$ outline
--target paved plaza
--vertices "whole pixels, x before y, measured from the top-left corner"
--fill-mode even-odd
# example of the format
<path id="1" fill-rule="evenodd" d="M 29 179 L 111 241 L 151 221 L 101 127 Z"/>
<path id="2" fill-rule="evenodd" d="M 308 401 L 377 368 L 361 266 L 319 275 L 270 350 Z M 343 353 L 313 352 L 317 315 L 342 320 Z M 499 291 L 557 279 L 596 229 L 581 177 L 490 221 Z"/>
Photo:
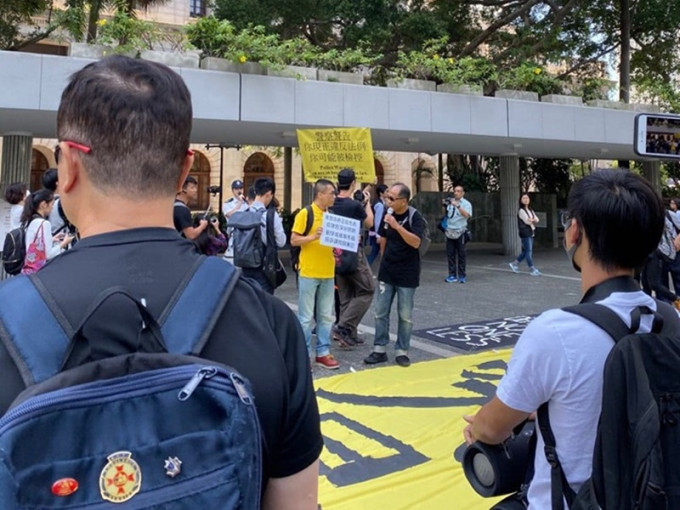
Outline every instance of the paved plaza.
<path id="1" fill-rule="evenodd" d="M 447 263 L 443 245 L 433 245 L 426 255 L 422 270 L 421 285 L 416 292 L 413 316 L 414 324 L 410 355 L 412 363 L 460 355 L 469 352 L 506 346 L 514 342 L 528 316 L 535 316 L 548 309 L 576 304 L 581 296 L 579 276 L 572 267 L 563 249 L 537 250 L 534 255 L 535 263 L 544 275 L 537 277 L 530 276 L 526 265 L 522 265 L 520 274 L 513 273 L 508 265 L 512 257 L 503 256 L 498 246 L 471 243 L 468 251 L 467 284 L 446 283 Z M 363 358 L 371 352 L 375 322 L 372 308 L 363 319 L 359 332 L 365 343 L 350 350 L 343 350 L 333 341 L 332 352 L 340 362 L 340 369 L 333 371 L 314 367 L 315 378 L 341 373 L 374 369 L 363 363 Z M 295 310 L 297 306 L 297 294 L 294 277 L 289 270 L 289 278 L 276 294 Z M 473 334 L 466 339 L 452 333 L 452 326 L 475 324 L 468 328 Z M 390 330 L 393 340 L 396 332 L 396 305 L 393 305 Z M 389 366 L 394 364 L 393 341 L 388 348 Z M 374 268 L 377 275 L 377 260 Z"/>

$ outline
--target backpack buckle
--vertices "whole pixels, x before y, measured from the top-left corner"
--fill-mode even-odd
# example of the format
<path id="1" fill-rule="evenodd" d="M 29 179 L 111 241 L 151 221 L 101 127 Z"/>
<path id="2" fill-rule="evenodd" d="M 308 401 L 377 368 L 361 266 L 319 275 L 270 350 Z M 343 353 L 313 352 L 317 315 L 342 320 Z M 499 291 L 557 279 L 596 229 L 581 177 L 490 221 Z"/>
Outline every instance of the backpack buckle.
<path id="1" fill-rule="evenodd" d="M 544 448 L 546 458 L 551 467 L 554 468 L 558 467 L 559 465 L 558 459 L 555 447 L 546 445 Z"/>

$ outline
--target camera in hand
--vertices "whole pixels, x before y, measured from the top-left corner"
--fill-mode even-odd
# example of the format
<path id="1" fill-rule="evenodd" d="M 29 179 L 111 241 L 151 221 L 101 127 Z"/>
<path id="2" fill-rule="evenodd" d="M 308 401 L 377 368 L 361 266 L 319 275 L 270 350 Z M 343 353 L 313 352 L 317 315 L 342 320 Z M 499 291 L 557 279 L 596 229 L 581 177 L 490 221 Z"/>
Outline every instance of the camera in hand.
<path id="1" fill-rule="evenodd" d="M 208 186 L 207 191 L 211 194 L 216 195 L 220 193 L 221 191 L 221 186 L 217 185 L 218 186 Z"/>
<path id="2" fill-rule="evenodd" d="M 353 195 L 353 199 L 362 203 L 365 201 L 365 197 L 362 191 L 360 190 L 356 190 Z"/>
<path id="3" fill-rule="evenodd" d="M 536 442 L 535 421 L 527 421 L 516 428 L 512 436 L 502 443 L 497 445 L 491 445 L 478 441 L 468 446 L 463 456 L 463 468 L 465 476 L 474 490 L 483 497 L 493 497 L 512 493 L 512 495 L 493 506 L 491 510 L 505 510 L 525 508 L 524 499 L 528 485 L 533 475 L 533 461 Z"/>
<path id="4" fill-rule="evenodd" d="M 442 200 L 442 205 L 445 207 L 451 204 L 452 199 L 450 198 L 446 198 Z"/>

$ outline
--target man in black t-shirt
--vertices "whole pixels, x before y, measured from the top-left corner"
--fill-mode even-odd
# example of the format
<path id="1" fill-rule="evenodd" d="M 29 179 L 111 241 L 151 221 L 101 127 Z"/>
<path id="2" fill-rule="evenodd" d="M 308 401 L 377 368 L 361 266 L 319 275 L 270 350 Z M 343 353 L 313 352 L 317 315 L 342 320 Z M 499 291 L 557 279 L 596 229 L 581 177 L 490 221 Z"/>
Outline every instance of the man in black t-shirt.
<path id="1" fill-rule="evenodd" d="M 195 201 L 198 195 L 198 181 L 192 176 L 187 176 L 181 189 L 176 195 L 173 210 L 173 221 L 175 229 L 186 238 L 192 240 L 197 239 L 201 232 L 207 228 L 208 224 L 206 219 L 200 219 L 198 226 L 194 227 L 191 212 L 188 206 L 190 202 Z"/>
<path id="2" fill-rule="evenodd" d="M 357 251 L 357 269 L 351 273 L 343 274 L 336 273 L 335 280 L 338 290 L 340 313 L 338 321 L 332 331 L 334 340 L 338 341 L 343 346 L 347 347 L 362 343 L 357 333 L 357 327 L 370 307 L 372 302 L 375 288 L 372 272 L 367 262 L 363 248 L 360 244 Z M 368 191 L 364 191 L 362 203 L 352 197 L 356 183 L 355 172 L 349 168 L 344 168 L 338 174 L 338 193 L 331 212 L 337 215 L 355 219 L 363 223 L 363 227 L 368 228 L 373 227 L 373 212 L 370 204 Z"/>
<path id="3" fill-rule="evenodd" d="M 379 289 L 375 307 L 375 318 L 376 322 L 373 352 L 363 361 L 367 364 L 375 364 L 387 361 L 386 347 L 389 342 L 389 326 L 390 310 L 395 297 L 397 297 L 398 326 L 395 350 L 395 362 L 402 367 L 411 366 L 408 354 L 411 333 L 413 325 L 411 317 L 413 308 L 415 291 L 419 284 L 421 262 L 418 249 L 426 227 L 426 221 L 417 210 L 409 220 L 409 210 L 410 190 L 405 184 L 397 183 L 389 188 L 385 196 L 385 203 L 388 208 L 379 229 L 382 258 L 378 275 Z"/>
<path id="4" fill-rule="evenodd" d="M 157 320 L 201 261 L 193 243 L 181 238 L 173 228 L 173 198 L 186 179 L 195 157 L 188 148 L 192 121 L 191 96 L 180 76 L 162 64 L 115 55 L 91 63 L 73 75 L 62 96 L 57 119 L 57 133 L 61 154 L 58 165 L 62 204 L 67 215 L 80 230 L 82 241 L 73 249 L 47 263 L 35 276 L 34 283 L 43 296 L 50 296 L 50 308 L 58 311 L 65 330 L 75 331 L 91 305 L 103 291 L 120 286 L 141 302 Z M 252 481 L 252 490 L 262 490 L 262 510 L 317 510 L 319 456 L 323 445 L 318 411 L 304 338 L 298 320 L 283 302 L 238 279 L 199 357 L 228 365 L 250 380 L 261 427 L 264 457 L 262 479 Z M 91 320 L 81 332 L 88 341 L 92 360 L 136 351 L 137 346 L 125 341 L 139 333 L 139 315 L 135 307 L 118 307 L 108 302 L 102 309 L 116 320 Z M 26 383 L 4 343 L 0 341 L 0 413 L 4 413 Z M 0 339 L 8 330 L 0 323 Z M 163 417 L 169 419 L 192 419 L 188 417 Z M 37 327 L 29 323 L 22 327 Z"/>

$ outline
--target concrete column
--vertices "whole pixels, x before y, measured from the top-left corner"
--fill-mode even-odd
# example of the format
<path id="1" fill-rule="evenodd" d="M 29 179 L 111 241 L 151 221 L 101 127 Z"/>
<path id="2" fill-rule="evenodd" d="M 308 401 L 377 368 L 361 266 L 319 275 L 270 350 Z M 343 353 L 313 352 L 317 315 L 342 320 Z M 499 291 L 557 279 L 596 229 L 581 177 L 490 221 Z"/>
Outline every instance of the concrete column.
<path id="1" fill-rule="evenodd" d="M 506 256 L 513 257 L 517 256 L 521 250 L 517 221 L 518 202 L 520 190 L 519 160 L 518 156 L 500 156 L 500 188 L 503 250 Z"/>
<path id="2" fill-rule="evenodd" d="M 283 192 L 284 200 L 283 206 L 286 211 L 292 211 L 291 205 L 292 203 L 292 147 L 284 147 L 284 188 Z"/>
<path id="3" fill-rule="evenodd" d="M 657 191 L 661 192 L 661 176 L 660 171 L 661 165 L 660 161 L 647 161 L 643 163 L 642 175 L 648 180 Z"/>
<path id="4" fill-rule="evenodd" d="M 0 169 L 0 186 L 4 189 L 9 184 L 16 182 L 23 182 L 30 186 L 31 161 L 33 137 L 27 133 L 9 133 L 3 135 L 2 152 L 2 157 Z"/>

